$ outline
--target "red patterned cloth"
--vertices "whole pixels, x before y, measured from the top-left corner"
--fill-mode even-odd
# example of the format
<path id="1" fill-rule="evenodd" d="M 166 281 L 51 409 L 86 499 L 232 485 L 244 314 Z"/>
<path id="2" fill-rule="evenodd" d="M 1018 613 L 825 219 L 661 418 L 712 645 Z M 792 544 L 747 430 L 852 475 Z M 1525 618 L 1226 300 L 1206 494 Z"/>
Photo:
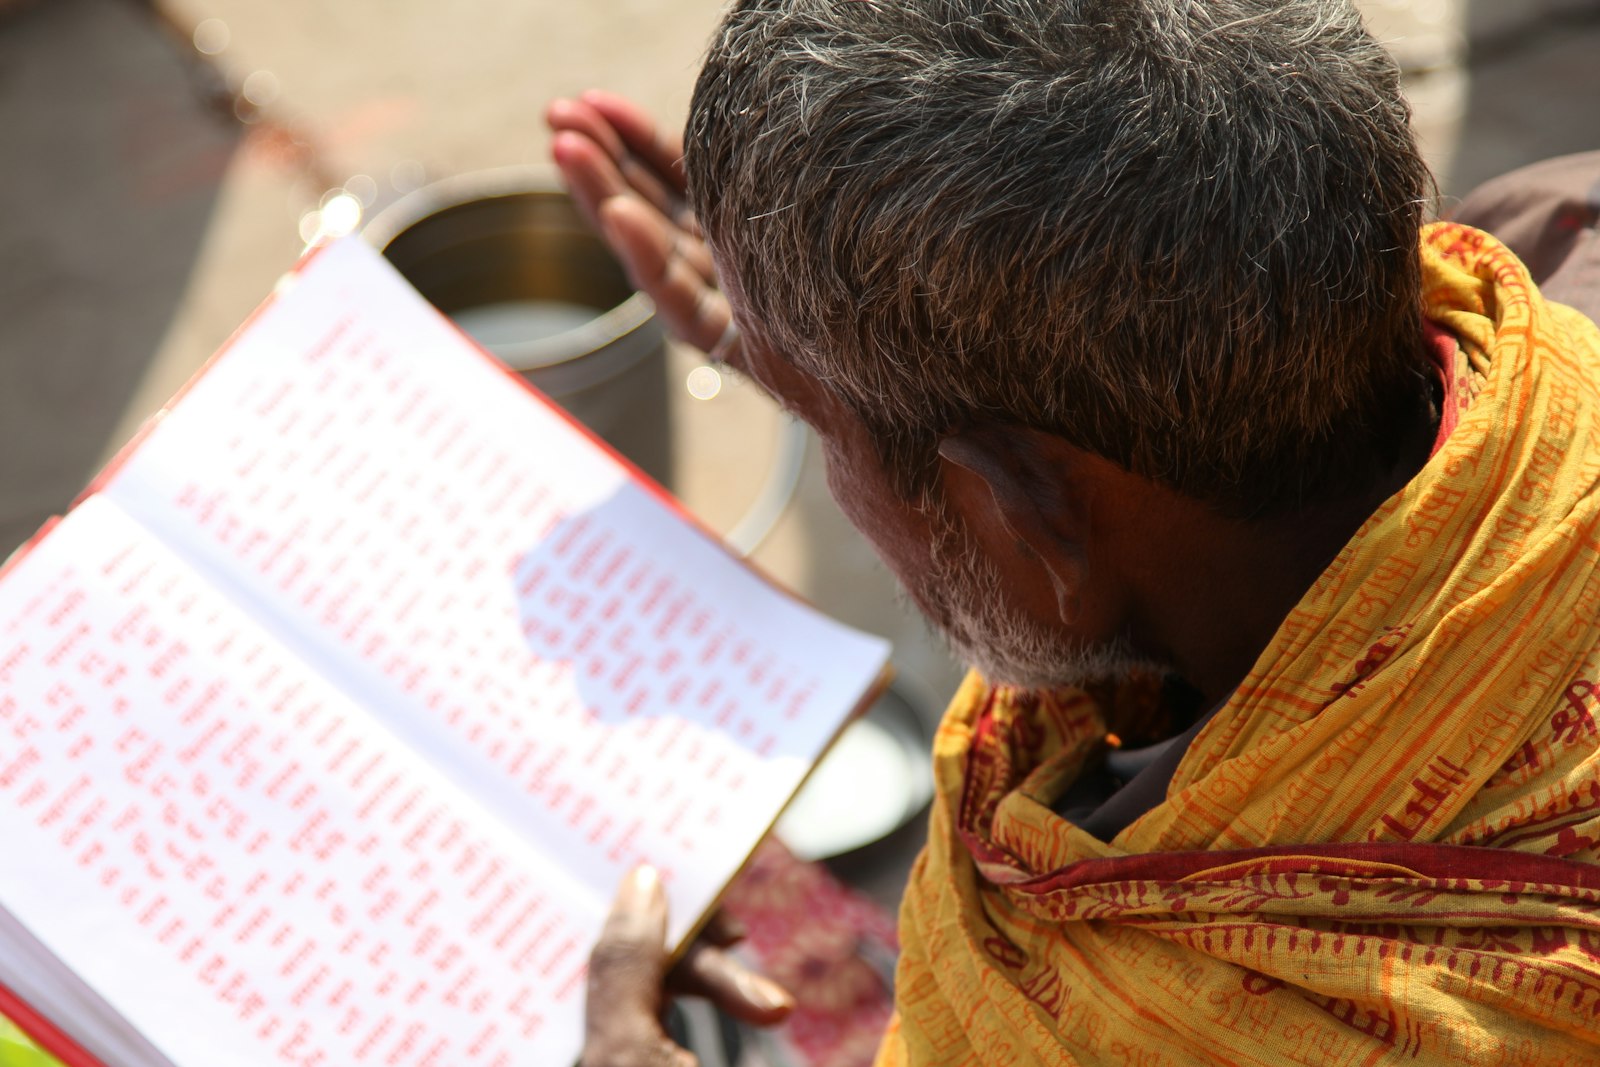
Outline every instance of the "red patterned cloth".
<path id="1" fill-rule="evenodd" d="M 795 1063 L 825 1067 L 863 1067 L 871 1063 L 892 1013 L 892 971 L 897 951 L 895 920 L 873 901 L 845 886 L 821 865 L 800 861 L 776 840 L 769 840 L 724 897 L 724 908 L 749 931 L 744 947 L 760 970 L 794 993 L 797 1009 L 776 1036 Z"/>

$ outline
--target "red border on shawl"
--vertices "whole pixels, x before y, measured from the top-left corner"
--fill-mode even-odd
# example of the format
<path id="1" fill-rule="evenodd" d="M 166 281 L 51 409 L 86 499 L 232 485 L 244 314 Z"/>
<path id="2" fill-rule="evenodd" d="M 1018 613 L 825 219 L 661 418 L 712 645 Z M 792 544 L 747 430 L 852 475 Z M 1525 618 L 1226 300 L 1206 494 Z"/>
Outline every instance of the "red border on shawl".
<path id="1" fill-rule="evenodd" d="M 1430 359 L 1442 385 L 1442 395 L 1439 427 L 1429 455 L 1438 453 L 1459 423 L 1461 408 L 1459 385 L 1454 376 L 1454 360 L 1459 344 L 1455 337 L 1432 320 L 1423 319 L 1425 341 Z"/>
<path id="2" fill-rule="evenodd" d="M 1276 846 L 1251 849 L 1157 853 L 1081 861 L 1055 871 L 1006 885 L 1008 889 L 1039 895 L 1102 884 L 1149 881 L 1170 883 L 1231 878 L 1238 867 L 1269 874 L 1371 875 L 1376 865 L 1426 881 L 1478 881 L 1511 891 L 1520 886 L 1557 887 L 1600 892 L 1600 865 L 1494 848 L 1437 844 L 1372 842 Z"/>

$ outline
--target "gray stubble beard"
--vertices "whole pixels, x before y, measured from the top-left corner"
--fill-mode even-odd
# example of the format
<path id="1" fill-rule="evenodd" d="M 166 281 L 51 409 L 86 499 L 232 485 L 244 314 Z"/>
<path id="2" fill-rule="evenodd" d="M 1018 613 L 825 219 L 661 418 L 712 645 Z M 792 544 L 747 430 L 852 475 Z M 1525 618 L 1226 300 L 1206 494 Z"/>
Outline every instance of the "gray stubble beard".
<path id="1" fill-rule="evenodd" d="M 998 567 L 979 551 L 973 539 L 942 506 L 925 500 L 920 507 L 934 532 L 927 571 L 915 589 L 902 587 L 902 596 L 916 606 L 942 636 L 955 658 L 979 671 L 990 683 L 1033 689 L 1071 688 L 1138 674 L 1172 674 L 1172 668 L 1137 652 L 1123 637 L 1100 643 L 1077 642 L 1022 613 L 1007 601 Z"/>

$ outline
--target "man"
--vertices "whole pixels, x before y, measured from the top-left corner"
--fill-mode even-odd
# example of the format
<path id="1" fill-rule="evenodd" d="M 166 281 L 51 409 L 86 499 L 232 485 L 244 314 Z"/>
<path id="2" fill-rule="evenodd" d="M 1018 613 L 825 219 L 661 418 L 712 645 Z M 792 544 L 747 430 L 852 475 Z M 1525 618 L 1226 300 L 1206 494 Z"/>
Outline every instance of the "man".
<path id="1" fill-rule="evenodd" d="M 628 104 L 596 93 L 551 106 L 555 154 L 576 195 L 678 334 L 745 372 L 818 432 L 836 499 L 976 671 L 955 697 L 936 742 L 933 826 L 902 908 L 896 1015 L 880 1063 L 1585 1063 L 1600 1057 L 1600 555 L 1600 331 L 1578 312 L 1543 298 L 1520 261 L 1484 232 L 1421 220 L 1429 179 L 1412 142 L 1396 69 L 1347 3 L 1326 0 L 739 0 L 725 18 L 699 77 L 682 155 Z M 646 871 L 627 884 L 592 964 L 588 1065 L 692 1062 L 658 1030 L 663 905 Z M 785 998 L 704 944 L 678 968 L 678 978 L 751 1019 L 780 1017 Z"/>

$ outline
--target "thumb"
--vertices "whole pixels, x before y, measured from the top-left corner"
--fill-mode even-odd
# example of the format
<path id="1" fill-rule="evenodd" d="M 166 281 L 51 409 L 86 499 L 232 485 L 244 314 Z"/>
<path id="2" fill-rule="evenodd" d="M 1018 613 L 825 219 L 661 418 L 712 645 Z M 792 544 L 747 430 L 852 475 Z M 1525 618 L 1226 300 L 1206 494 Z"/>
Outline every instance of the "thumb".
<path id="1" fill-rule="evenodd" d="M 606 1032 L 618 1024 L 630 1029 L 642 1020 L 653 1021 L 661 1006 L 663 973 L 666 959 L 667 901 L 658 873 L 652 867 L 640 866 L 625 877 L 589 959 L 586 1022 L 590 1033 Z"/>

